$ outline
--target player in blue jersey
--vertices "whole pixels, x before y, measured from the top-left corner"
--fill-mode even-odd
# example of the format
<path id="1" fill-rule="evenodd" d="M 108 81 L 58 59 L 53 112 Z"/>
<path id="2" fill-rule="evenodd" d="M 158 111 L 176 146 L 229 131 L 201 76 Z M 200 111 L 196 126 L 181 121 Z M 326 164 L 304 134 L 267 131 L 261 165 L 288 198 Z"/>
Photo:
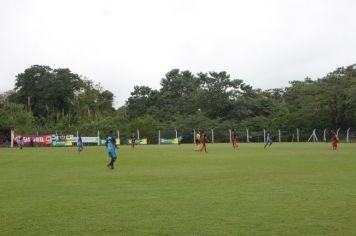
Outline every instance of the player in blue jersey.
<path id="1" fill-rule="evenodd" d="M 82 150 L 83 152 L 84 146 L 82 139 L 81 134 L 79 134 L 77 142 L 78 152 L 80 153 Z"/>
<path id="2" fill-rule="evenodd" d="M 266 143 L 264 147 L 265 149 L 268 145 L 270 147 L 273 143 L 272 137 L 271 137 L 269 133 L 267 134 Z"/>
<path id="3" fill-rule="evenodd" d="M 117 157 L 116 150 L 118 147 L 116 143 L 116 140 L 114 134 L 113 136 L 113 131 L 110 131 L 110 133 L 106 140 L 106 145 L 108 153 L 108 154 L 111 159 L 110 163 L 107 164 L 107 167 L 111 169 L 114 169 L 114 162 L 116 161 Z"/>
<path id="4" fill-rule="evenodd" d="M 20 149 L 22 149 L 24 145 L 24 137 L 21 135 L 19 138 L 19 145 Z"/>

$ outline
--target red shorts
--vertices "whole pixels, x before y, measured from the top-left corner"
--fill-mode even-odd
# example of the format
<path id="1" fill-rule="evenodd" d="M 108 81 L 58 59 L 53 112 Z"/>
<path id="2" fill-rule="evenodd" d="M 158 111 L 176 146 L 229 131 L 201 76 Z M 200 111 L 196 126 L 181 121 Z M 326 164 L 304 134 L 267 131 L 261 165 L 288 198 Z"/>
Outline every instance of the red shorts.
<path id="1" fill-rule="evenodd" d="M 235 144 L 237 143 L 237 139 L 232 139 L 232 143 Z"/>

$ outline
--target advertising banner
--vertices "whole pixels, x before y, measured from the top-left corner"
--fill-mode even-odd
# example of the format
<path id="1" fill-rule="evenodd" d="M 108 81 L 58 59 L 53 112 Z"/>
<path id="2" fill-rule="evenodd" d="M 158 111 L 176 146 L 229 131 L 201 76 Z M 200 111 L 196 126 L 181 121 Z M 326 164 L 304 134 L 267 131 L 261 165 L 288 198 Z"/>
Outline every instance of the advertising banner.
<path id="1" fill-rule="evenodd" d="M 173 139 L 167 139 L 161 138 L 160 140 L 160 144 L 172 144 L 173 143 Z"/>
<path id="2" fill-rule="evenodd" d="M 73 135 L 66 135 L 68 134 L 64 135 L 58 135 L 52 134 L 52 141 L 62 141 L 71 140 L 73 139 Z"/>
<path id="3" fill-rule="evenodd" d="M 100 142 L 101 145 L 106 145 L 106 139 L 101 139 Z M 122 144 L 121 143 L 120 139 L 116 139 L 116 144 L 118 145 Z"/>
<path id="4" fill-rule="evenodd" d="M 85 143 L 96 143 L 96 144 L 100 141 L 99 138 L 100 137 L 82 137 L 82 142 Z M 77 143 L 78 137 L 72 137 L 71 141 Z"/>
<path id="5" fill-rule="evenodd" d="M 19 138 L 22 136 L 24 140 L 24 144 L 27 145 L 31 145 L 31 138 L 34 145 L 50 145 L 52 142 L 52 136 L 51 134 L 45 135 L 25 135 L 17 134 L 14 139 L 17 144 L 19 143 Z"/>
<path id="6" fill-rule="evenodd" d="M 161 138 L 160 143 L 161 144 L 178 144 L 178 139 L 177 138 L 171 139 L 165 139 Z"/>
<path id="7" fill-rule="evenodd" d="M 147 138 L 145 138 L 143 139 L 135 140 L 135 144 L 137 144 L 146 145 L 147 143 Z M 129 139 L 127 143 L 131 145 L 131 139 Z"/>
<path id="8" fill-rule="evenodd" d="M 56 140 L 52 142 L 52 146 L 59 147 L 64 147 L 66 143 L 66 141 L 62 141 L 60 140 L 56 141 Z"/>

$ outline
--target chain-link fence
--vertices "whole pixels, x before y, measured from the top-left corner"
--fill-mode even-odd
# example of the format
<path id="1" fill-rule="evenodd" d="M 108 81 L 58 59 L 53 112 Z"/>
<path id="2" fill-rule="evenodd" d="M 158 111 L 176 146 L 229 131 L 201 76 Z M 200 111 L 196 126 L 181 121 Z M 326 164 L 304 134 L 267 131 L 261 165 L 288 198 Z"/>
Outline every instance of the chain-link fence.
<path id="1" fill-rule="evenodd" d="M 243 143 L 253 143 L 264 142 L 268 136 L 271 137 L 274 142 L 330 142 L 333 137 L 337 136 L 340 142 L 356 142 L 356 129 L 334 129 L 314 130 L 298 129 L 288 130 L 270 129 L 256 130 L 247 128 L 223 127 L 216 128 L 196 127 L 181 127 L 177 128 L 168 126 L 158 129 L 150 130 L 146 129 L 140 130 L 114 130 L 115 136 L 120 140 L 120 144 L 129 144 L 132 135 L 135 135 L 138 143 L 147 144 L 166 144 L 182 142 L 183 143 L 195 143 L 195 139 L 198 132 L 202 136 L 203 132 L 207 134 L 210 143 L 230 143 L 232 138 L 233 133 L 236 133 L 238 142 Z M 98 141 L 94 141 L 88 144 L 94 145 L 101 144 L 106 138 L 109 132 L 110 131 L 102 131 L 98 130 L 97 133 L 91 133 L 89 134 L 81 133 L 81 136 L 88 137 L 95 137 Z M 52 135 L 65 136 L 71 135 L 74 141 L 80 131 L 74 131 L 73 134 L 63 133 L 57 130 L 52 132 L 48 131 L 42 134 L 39 131 L 33 132 L 37 134 L 26 134 L 29 136 L 33 135 L 34 140 L 37 136 Z M 10 146 L 10 130 L 0 132 L 0 146 L 6 147 Z M 14 138 L 17 135 L 15 131 Z"/>
<path id="2" fill-rule="evenodd" d="M 267 136 L 271 136 L 274 142 L 327 142 L 331 141 L 332 137 L 336 135 L 341 142 L 356 142 L 356 130 L 341 130 L 337 131 L 319 130 L 306 130 L 302 129 L 290 130 L 252 130 L 244 128 L 233 128 L 229 129 L 213 128 L 214 129 L 206 128 L 199 128 L 163 129 L 165 128 L 156 131 L 156 135 L 148 135 L 140 131 L 140 138 L 147 138 L 149 144 L 158 144 L 161 139 L 168 140 L 174 139 L 182 137 L 182 143 L 194 143 L 195 139 L 195 135 L 199 132 L 201 134 L 205 132 L 207 135 L 210 143 L 227 143 L 231 142 L 231 138 L 234 131 L 237 133 L 238 142 L 248 142 L 252 143 L 261 142 L 265 142 Z"/>

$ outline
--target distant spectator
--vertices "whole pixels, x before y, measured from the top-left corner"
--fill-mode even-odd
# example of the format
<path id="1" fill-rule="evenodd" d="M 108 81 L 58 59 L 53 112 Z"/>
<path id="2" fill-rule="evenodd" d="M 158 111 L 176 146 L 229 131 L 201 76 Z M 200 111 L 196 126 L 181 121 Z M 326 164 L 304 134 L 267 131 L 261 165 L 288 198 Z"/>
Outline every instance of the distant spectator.
<path id="1" fill-rule="evenodd" d="M 20 149 L 22 149 L 24 145 L 24 138 L 25 137 L 21 136 L 19 138 L 19 145 Z"/>
<path id="2" fill-rule="evenodd" d="M 178 136 L 178 145 L 180 145 L 182 141 L 183 138 L 181 134 Z"/>
<path id="3" fill-rule="evenodd" d="M 30 146 L 33 147 L 34 147 L 34 144 L 33 137 L 30 137 Z"/>

